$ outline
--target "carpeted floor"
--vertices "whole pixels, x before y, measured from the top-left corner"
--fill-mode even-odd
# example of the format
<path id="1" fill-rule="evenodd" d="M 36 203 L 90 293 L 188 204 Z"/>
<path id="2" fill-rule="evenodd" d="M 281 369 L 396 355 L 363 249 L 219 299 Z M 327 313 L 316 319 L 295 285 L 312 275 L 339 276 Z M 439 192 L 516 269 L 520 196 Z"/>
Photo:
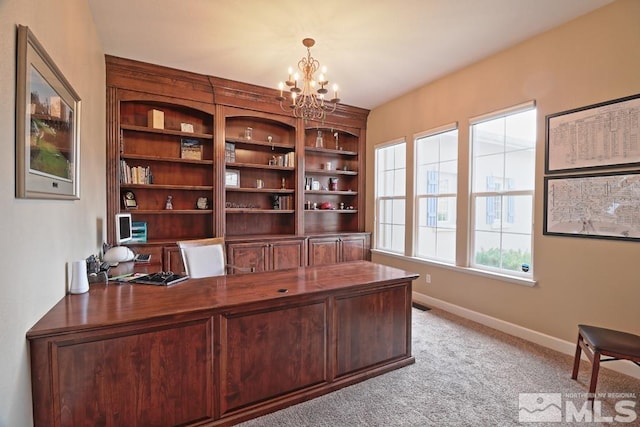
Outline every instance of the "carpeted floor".
<path id="1" fill-rule="evenodd" d="M 550 397 L 557 406 L 542 404 L 550 411 L 555 409 L 562 422 L 582 420 L 571 425 L 611 425 L 640 426 L 640 381 L 601 367 L 597 392 L 605 394 L 600 411 L 580 413 L 588 387 L 590 363 L 582 361 L 578 381 L 571 380 L 572 357 L 531 343 L 437 309 L 423 311 L 413 308 L 412 351 L 417 363 L 320 397 L 240 424 L 244 427 L 280 427 L 414 426 L 557 426 L 552 413 L 545 423 L 527 400 L 542 393 L 555 393 Z M 519 412 L 523 407 L 534 410 L 528 416 L 521 414 L 523 422 L 519 422 Z M 597 422 L 589 417 L 594 413 L 602 415 L 605 422 Z M 615 404 L 622 405 L 618 411 Z M 520 393 L 532 394 L 523 397 Z M 577 412 L 568 410 L 575 407 Z"/>

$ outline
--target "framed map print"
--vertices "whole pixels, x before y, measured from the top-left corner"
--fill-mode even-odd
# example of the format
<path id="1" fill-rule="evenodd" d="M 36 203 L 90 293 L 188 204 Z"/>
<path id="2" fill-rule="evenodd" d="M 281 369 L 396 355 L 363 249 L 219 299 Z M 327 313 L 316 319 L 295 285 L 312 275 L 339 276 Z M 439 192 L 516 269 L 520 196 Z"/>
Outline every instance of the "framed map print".
<path id="1" fill-rule="evenodd" d="M 543 234 L 612 239 L 640 240 L 640 173 L 621 172 L 604 174 L 579 175 L 556 177 L 549 176 L 544 179 L 545 194 Z"/>

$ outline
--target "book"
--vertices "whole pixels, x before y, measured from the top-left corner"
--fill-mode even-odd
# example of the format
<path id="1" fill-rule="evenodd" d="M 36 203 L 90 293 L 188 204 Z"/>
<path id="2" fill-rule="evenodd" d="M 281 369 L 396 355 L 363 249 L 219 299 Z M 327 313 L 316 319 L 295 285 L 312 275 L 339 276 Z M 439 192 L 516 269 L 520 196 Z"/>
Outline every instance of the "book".
<path id="1" fill-rule="evenodd" d="M 166 272 L 159 272 L 155 273 L 146 275 L 139 277 L 133 279 L 128 281 L 130 283 L 143 284 L 165 286 L 169 286 L 182 281 L 187 280 L 190 276 Z"/>
<path id="2" fill-rule="evenodd" d="M 202 145 L 200 141 L 196 139 L 182 138 L 181 141 L 181 158 L 183 159 L 202 160 Z"/>

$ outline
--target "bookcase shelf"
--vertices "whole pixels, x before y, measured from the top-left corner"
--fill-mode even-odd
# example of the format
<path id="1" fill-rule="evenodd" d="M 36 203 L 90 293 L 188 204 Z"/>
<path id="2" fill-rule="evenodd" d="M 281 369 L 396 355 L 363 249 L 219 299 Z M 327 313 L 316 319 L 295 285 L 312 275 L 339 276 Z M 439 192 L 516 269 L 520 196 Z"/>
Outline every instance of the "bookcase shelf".
<path id="1" fill-rule="evenodd" d="M 227 187 L 225 191 L 232 192 L 258 193 L 279 194 L 294 194 L 295 190 L 291 189 L 273 188 L 243 188 Z"/>
<path id="2" fill-rule="evenodd" d="M 193 191 L 209 191 L 213 190 L 213 186 L 205 186 L 183 185 L 171 185 L 149 184 L 122 184 L 119 186 L 123 189 L 127 188 L 130 189 L 159 189 L 170 190 Z"/>
<path id="3" fill-rule="evenodd" d="M 269 209 L 265 209 L 243 208 L 227 208 L 225 212 L 231 214 L 236 213 L 259 214 L 290 214 L 295 212 L 295 210 L 289 210 Z"/>
<path id="4" fill-rule="evenodd" d="M 119 157 L 122 159 L 129 160 L 142 160 L 152 162 L 168 162 L 175 163 L 194 164 L 209 165 L 213 165 L 213 160 L 208 160 L 186 159 L 181 158 L 177 157 L 163 157 L 147 155 L 123 154 Z"/>
<path id="5" fill-rule="evenodd" d="M 176 130 L 166 129 L 159 129 L 146 126 L 142 126 L 130 125 L 123 124 L 120 126 L 122 130 L 127 130 L 139 132 L 143 132 L 155 134 L 169 135 L 186 137 L 208 139 L 213 139 L 213 134 L 198 133 L 184 132 Z"/>
<path id="6" fill-rule="evenodd" d="M 235 162 L 233 163 L 226 163 L 226 168 L 233 168 L 256 169 L 271 170 L 290 171 L 294 171 L 295 167 L 279 166 L 265 164 L 243 163 L 239 163 Z"/>
<path id="7" fill-rule="evenodd" d="M 188 210 L 184 209 L 158 210 L 151 210 L 145 209 L 135 210 L 131 209 L 131 210 L 126 211 L 133 214 L 142 215 L 209 215 L 213 213 L 213 210 L 207 209 L 196 209 Z"/>

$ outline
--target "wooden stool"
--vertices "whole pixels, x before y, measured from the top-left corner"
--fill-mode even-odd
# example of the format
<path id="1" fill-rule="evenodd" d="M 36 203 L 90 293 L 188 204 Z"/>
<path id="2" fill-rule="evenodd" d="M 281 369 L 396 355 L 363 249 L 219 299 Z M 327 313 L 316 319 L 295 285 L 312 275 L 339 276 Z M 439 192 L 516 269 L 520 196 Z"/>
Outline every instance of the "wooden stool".
<path id="1" fill-rule="evenodd" d="M 592 326 L 584 325 L 578 325 L 579 332 L 573 368 L 572 379 L 577 379 L 582 349 L 592 364 L 592 369 L 589 390 L 589 400 L 593 400 L 595 393 L 600 362 L 616 360 L 630 360 L 640 367 L 640 336 L 629 333 Z M 601 356 L 606 356 L 610 358 L 601 360 Z"/>

